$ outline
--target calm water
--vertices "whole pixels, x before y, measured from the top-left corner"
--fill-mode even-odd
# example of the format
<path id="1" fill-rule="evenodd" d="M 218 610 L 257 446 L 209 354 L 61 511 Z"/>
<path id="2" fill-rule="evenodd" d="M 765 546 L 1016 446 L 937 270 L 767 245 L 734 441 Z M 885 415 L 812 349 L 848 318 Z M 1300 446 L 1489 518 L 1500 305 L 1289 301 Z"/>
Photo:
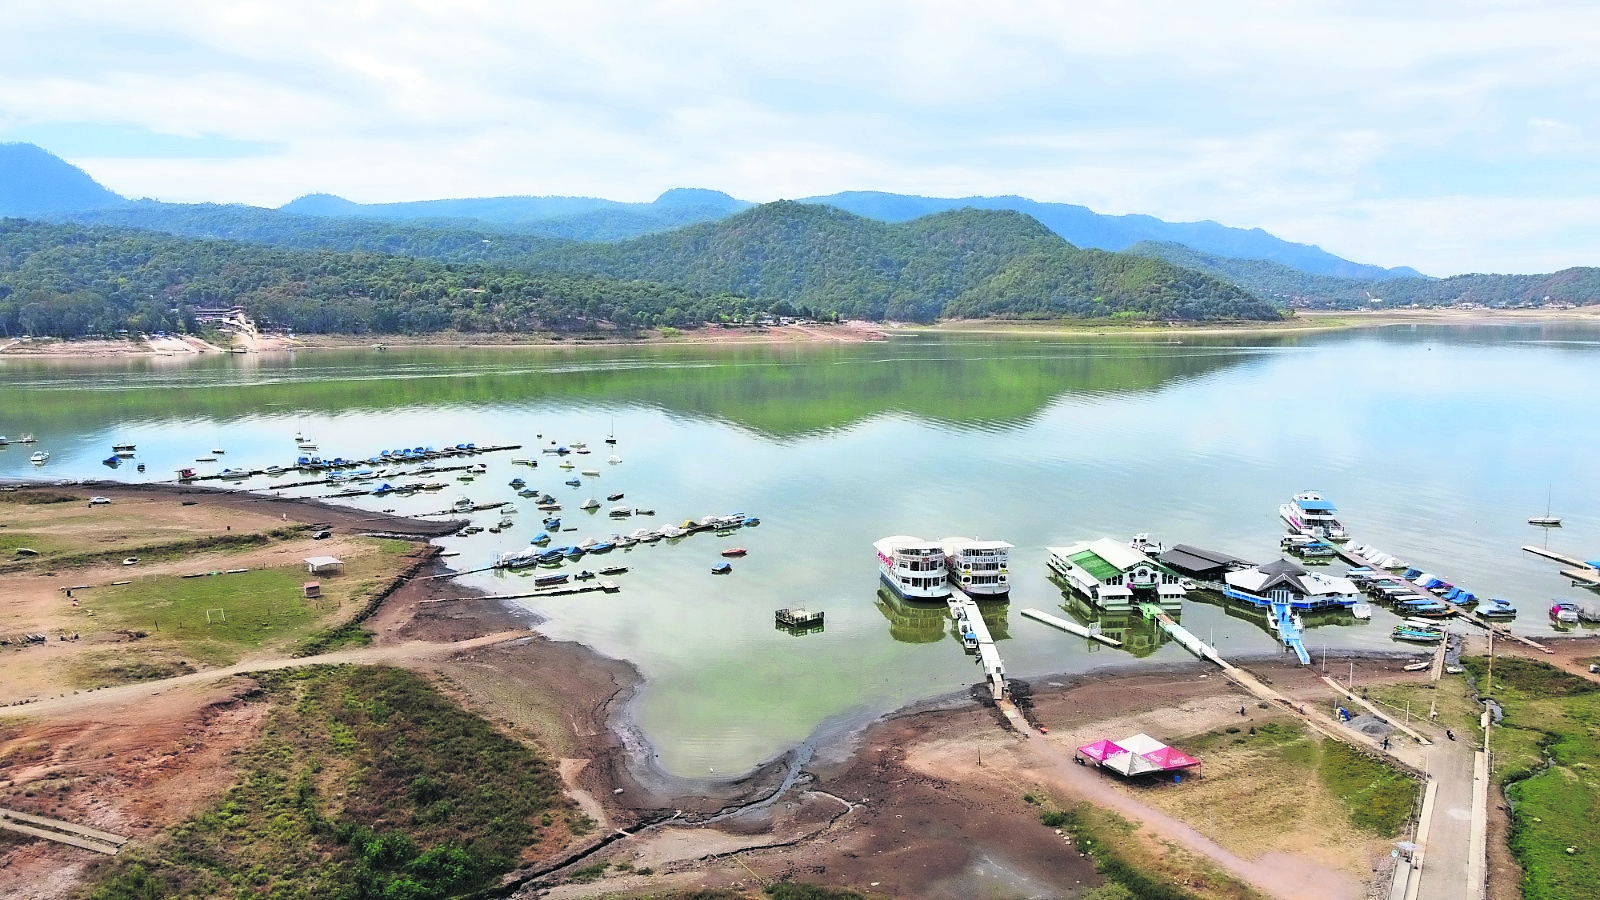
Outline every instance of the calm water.
<path id="1" fill-rule="evenodd" d="M 1505 596 L 1521 604 L 1520 631 L 1551 633 L 1544 611 L 1553 595 L 1600 601 L 1567 585 L 1553 565 L 1518 550 L 1547 537 L 1524 520 L 1544 512 L 1548 487 L 1567 526 L 1548 535 L 1549 547 L 1589 558 L 1600 555 L 1599 444 L 1600 330 L 1560 327 L 1411 328 L 1299 337 L 1071 342 L 968 337 L 912 338 L 861 346 L 315 352 L 289 356 L 82 362 L 0 361 L 0 434 L 35 433 L 38 445 L 0 450 L 0 476 L 103 477 L 112 442 L 135 442 L 153 480 L 191 464 L 205 471 L 293 462 L 297 429 L 317 437 L 323 456 L 367 456 L 394 446 L 523 443 L 528 450 L 485 457 L 490 474 L 436 493 L 348 502 L 415 514 L 441 509 L 457 496 L 518 502 L 518 527 L 506 534 L 444 539 L 464 569 L 526 544 L 541 516 L 506 484 L 516 474 L 563 500 L 569 541 L 733 510 L 761 516 L 764 524 L 727 539 L 704 534 L 585 561 L 630 566 L 622 592 L 537 600 L 544 632 L 635 661 L 648 680 L 634 711 L 670 772 L 738 771 L 802 739 L 824 720 L 885 710 L 971 683 L 978 671 L 950 634 L 941 608 L 915 608 L 880 597 L 871 541 L 888 534 L 975 535 L 1014 542 L 1012 598 L 989 615 L 1010 673 L 1021 677 L 1189 657 L 1136 622 L 1105 622 L 1126 632 L 1127 651 L 1092 646 L 1017 615 L 1028 606 L 1059 612 L 1069 601 L 1046 579 L 1046 546 L 1143 531 L 1264 561 L 1276 555 L 1279 505 L 1299 490 L 1318 489 L 1337 501 L 1354 535 L 1485 596 Z M 1236 610 L 1189 601 L 1181 621 L 1231 655 L 1281 652 L 1260 621 Z M 1311 620 L 1311 648 L 1390 648 L 1392 617 L 1380 610 L 1370 624 L 1335 616 Z M 548 455 L 534 471 L 509 462 L 551 439 L 599 448 L 575 463 L 604 473 L 573 489 Z M 800 604 L 827 611 L 825 632 L 795 637 L 773 628 L 772 610 Z M 615 524 L 575 506 L 617 492 L 661 516 Z M 737 543 L 752 551 L 727 578 L 708 574 L 721 548 Z M 494 591 L 527 589 L 521 575 L 485 573 L 462 579 Z M 624 463 L 607 466 L 603 439 L 614 426 Z M 228 451 L 218 464 L 193 463 L 215 446 Z M 27 462 L 33 448 L 53 454 L 41 471 Z M 139 480 L 128 464 L 115 477 Z"/>

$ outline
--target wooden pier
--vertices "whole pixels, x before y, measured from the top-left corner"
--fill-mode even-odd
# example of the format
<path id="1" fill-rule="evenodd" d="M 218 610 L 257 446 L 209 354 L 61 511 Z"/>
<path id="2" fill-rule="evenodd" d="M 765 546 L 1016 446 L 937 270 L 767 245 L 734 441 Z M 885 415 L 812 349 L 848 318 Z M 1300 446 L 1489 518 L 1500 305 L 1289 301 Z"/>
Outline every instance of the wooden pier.
<path id="1" fill-rule="evenodd" d="M 951 614 L 958 622 L 965 621 L 976 638 L 978 654 L 994 699 L 998 701 L 1004 699 L 1006 687 L 1003 662 L 996 649 L 992 636 L 983 620 L 977 603 L 963 591 L 953 588 L 947 601 Z"/>
<path id="2" fill-rule="evenodd" d="M 1112 647 L 1122 647 L 1122 642 L 1104 635 L 1096 628 L 1085 627 L 1074 622 L 1054 616 L 1036 609 L 1021 609 L 1021 615 L 1079 636 L 1091 639 Z"/>
<path id="3" fill-rule="evenodd" d="M 316 470 L 335 471 L 339 468 L 359 468 L 369 466 L 402 465 L 445 459 L 453 459 L 480 454 L 523 449 L 521 445 L 497 445 L 465 450 L 448 449 L 412 457 L 372 463 L 365 459 L 352 461 L 341 467 L 330 466 L 326 462 L 313 466 L 290 465 L 282 467 L 286 472 L 310 469 Z M 234 481 L 267 474 L 265 469 L 239 470 L 245 477 L 237 477 L 234 472 L 225 477 L 220 473 L 196 476 L 191 478 L 174 479 L 171 483 L 189 483 L 220 480 Z M 412 472 L 398 473 L 392 477 L 425 475 L 466 470 L 470 465 L 438 467 L 426 472 Z M 329 483 L 327 479 L 320 479 L 273 485 L 277 489 L 320 485 Z"/>
<path id="4" fill-rule="evenodd" d="M 1560 574 L 1576 583 L 1580 583 L 1593 587 L 1600 587 L 1600 570 L 1585 561 L 1541 548 L 1525 545 L 1522 549 L 1526 552 L 1564 564 L 1572 568 L 1560 570 Z"/>
<path id="5" fill-rule="evenodd" d="M 1509 629 L 1498 626 L 1489 620 L 1444 599 L 1397 575 L 1394 583 L 1407 589 L 1415 596 L 1444 605 L 1462 619 L 1485 629 L 1493 634 L 1517 641 L 1546 653 L 1554 653 L 1551 649 L 1531 639 L 1512 633 Z M 1330 542 L 1337 556 L 1356 567 L 1366 567 L 1376 572 L 1387 571 L 1359 554 L 1350 551 L 1347 545 Z"/>

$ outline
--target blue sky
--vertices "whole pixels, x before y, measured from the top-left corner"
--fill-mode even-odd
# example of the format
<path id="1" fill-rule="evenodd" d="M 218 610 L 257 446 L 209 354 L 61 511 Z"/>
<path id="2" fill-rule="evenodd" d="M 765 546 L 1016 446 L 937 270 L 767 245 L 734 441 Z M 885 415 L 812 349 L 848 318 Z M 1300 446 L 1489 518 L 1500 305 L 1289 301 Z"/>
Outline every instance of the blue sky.
<path id="1" fill-rule="evenodd" d="M 744 2 L 556 3 L 449 0 L 338 3 L 79 0 L 76 4 L 6 4 L 0 11 L 0 140 L 32 140 L 82 166 L 113 189 L 132 197 L 277 205 L 314 190 L 370 201 L 518 194 L 569 194 L 645 200 L 672 186 L 712 187 L 754 201 L 863 189 L 935 195 L 1016 194 L 1110 211 L 1260 228 L 1364 262 L 1414 266 L 1428 273 L 1545 271 L 1600 262 L 1600 4 L 1571 2 L 1102 2 L 753 4 Z"/>

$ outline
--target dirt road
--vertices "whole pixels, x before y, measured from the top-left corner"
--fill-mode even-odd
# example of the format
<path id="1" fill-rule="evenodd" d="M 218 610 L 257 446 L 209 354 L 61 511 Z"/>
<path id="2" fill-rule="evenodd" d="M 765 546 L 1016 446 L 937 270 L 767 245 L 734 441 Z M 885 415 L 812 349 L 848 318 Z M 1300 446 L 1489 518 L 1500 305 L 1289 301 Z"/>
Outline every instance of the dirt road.
<path id="1" fill-rule="evenodd" d="M 176 687 L 208 683 L 232 676 L 257 672 L 326 664 L 408 664 L 423 659 L 437 659 L 456 653 L 528 636 L 528 631 L 506 631 L 458 642 L 444 643 L 418 641 L 337 651 L 316 656 L 284 659 L 248 660 L 229 667 L 213 669 L 156 681 L 143 682 L 53 698 L 17 707 L 19 713 L 30 716 L 48 716 L 77 713 L 101 706 L 129 706 Z"/>

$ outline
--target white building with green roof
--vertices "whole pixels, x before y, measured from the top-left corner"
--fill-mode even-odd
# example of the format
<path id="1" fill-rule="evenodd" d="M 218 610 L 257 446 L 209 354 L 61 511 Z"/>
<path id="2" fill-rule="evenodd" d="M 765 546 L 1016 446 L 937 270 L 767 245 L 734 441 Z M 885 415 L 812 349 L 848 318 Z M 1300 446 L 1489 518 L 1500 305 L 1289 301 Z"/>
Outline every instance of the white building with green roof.
<path id="1" fill-rule="evenodd" d="M 1107 610 L 1125 610 L 1143 603 L 1156 604 L 1165 610 L 1177 611 L 1186 592 L 1177 573 L 1127 544 L 1108 537 L 1065 547 L 1048 547 L 1050 568 L 1095 605 Z"/>

